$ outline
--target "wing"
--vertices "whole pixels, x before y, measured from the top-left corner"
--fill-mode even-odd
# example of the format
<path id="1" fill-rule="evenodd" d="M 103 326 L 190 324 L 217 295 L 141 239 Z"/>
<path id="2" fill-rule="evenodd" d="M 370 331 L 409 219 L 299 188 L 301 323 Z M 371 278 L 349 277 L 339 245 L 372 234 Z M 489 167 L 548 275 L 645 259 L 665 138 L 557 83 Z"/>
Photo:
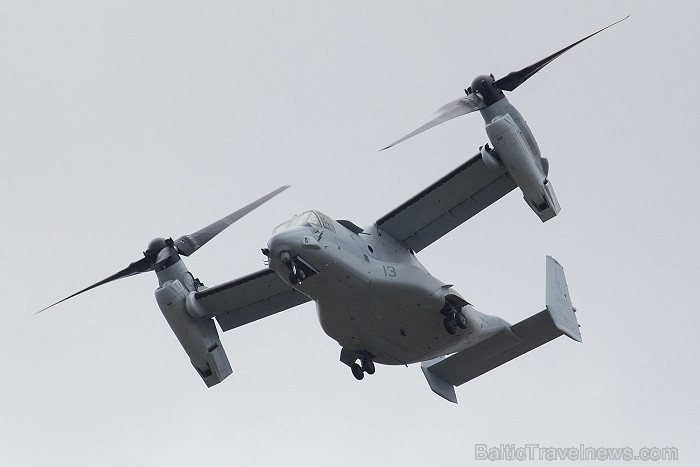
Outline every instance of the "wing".
<path id="1" fill-rule="evenodd" d="M 404 241 L 413 251 L 418 252 L 516 188 L 515 182 L 503 167 L 490 168 L 485 165 L 481 155 L 477 155 L 380 219 L 376 223 L 378 227 L 398 240 Z"/>
<path id="2" fill-rule="evenodd" d="M 206 317 L 215 317 L 224 332 L 304 303 L 310 301 L 310 299 L 285 283 L 275 272 L 269 269 L 264 269 L 253 274 L 206 289 L 195 294 L 196 305 Z"/>

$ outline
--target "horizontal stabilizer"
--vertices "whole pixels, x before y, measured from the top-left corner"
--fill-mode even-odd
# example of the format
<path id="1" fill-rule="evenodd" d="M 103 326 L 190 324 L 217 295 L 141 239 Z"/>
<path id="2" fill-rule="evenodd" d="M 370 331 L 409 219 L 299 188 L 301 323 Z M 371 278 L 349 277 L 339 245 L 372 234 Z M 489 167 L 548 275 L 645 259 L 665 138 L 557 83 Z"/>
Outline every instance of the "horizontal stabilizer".
<path id="1" fill-rule="evenodd" d="M 518 323 L 504 328 L 492 336 L 475 344 L 440 361 L 435 360 L 425 363 L 423 370 L 433 391 L 450 401 L 455 402 L 451 397 L 446 385 L 458 386 L 467 382 L 562 335 L 566 335 L 577 341 L 582 342 L 578 325 L 570 299 L 563 269 L 556 260 L 547 256 L 547 308 L 540 312 Z M 437 385 L 432 381 L 438 381 Z"/>

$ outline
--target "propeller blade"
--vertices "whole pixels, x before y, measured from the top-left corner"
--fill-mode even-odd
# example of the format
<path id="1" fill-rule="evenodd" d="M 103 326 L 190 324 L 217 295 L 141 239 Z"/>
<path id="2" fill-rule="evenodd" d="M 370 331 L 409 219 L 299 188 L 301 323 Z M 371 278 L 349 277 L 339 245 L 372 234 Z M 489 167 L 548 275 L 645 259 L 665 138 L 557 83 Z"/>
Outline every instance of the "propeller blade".
<path id="1" fill-rule="evenodd" d="M 78 295 L 100 286 L 116 280 L 152 270 L 152 265 L 148 259 L 145 257 L 135 262 L 132 262 L 129 266 L 122 270 L 94 284 L 71 295 L 35 313 L 38 314 L 52 307 Z"/>
<path id="2" fill-rule="evenodd" d="M 450 102 L 437 110 L 438 115 L 432 120 L 405 136 L 384 148 L 381 151 L 385 150 L 433 127 L 455 118 L 484 108 L 483 101 L 479 98 L 477 94 L 470 94 Z"/>
<path id="3" fill-rule="evenodd" d="M 41 310 L 34 314 L 42 312 L 69 299 L 95 288 L 113 281 L 141 273 L 154 270 L 153 263 L 157 267 L 159 262 L 165 261 L 170 256 L 180 254 L 184 256 L 188 256 L 205 244 L 220 232 L 251 211 L 289 187 L 289 185 L 285 185 L 212 224 L 192 234 L 181 237 L 174 243 L 169 239 L 158 238 L 151 241 L 149 248 L 144 254 L 144 258 L 131 263 L 128 267 Z"/>
<path id="4" fill-rule="evenodd" d="M 229 226 L 250 212 L 291 186 L 285 185 L 262 197 L 246 206 L 199 230 L 191 234 L 182 236 L 173 243 L 178 250 L 180 254 L 187 257 L 197 250 Z"/>
<path id="5" fill-rule="evenodd" d="M 548 64 L 573 47 L 601 32 L 623 21 L 629 17 L 629 15 L 624 18 L 591 34 L 576 42 L 541 60 L 518 71 L 513 71 L 504 77 L 497 80 L 495 84 L 499 89 L 507 91 L 512 91 L 543 68 Z"/>

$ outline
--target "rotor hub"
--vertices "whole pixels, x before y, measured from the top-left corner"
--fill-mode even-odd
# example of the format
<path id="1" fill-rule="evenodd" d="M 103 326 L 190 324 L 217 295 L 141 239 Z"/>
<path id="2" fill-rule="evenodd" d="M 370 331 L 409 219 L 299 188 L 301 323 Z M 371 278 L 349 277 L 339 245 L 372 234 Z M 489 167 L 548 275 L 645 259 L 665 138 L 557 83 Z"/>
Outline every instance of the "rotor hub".
<path id="1" fill-rule="evenodd" d="M 480 75 L 473 79 L 470 87 L 471 91 L 478 94 L 484 102 L 485 106 L 489 106 L 502 99 L 505 97 L 502 91 L 495 84 L 495 80 L 493 75 Z"/>
<path id="2" fill-rule="evenodd" d="M 161 271 L 167 268 L 182 260 L 181 259 L 176 248 L 172 246 L 166 246 L 158 252 L 153 263 L 154 269 L 157 272 Z"/>

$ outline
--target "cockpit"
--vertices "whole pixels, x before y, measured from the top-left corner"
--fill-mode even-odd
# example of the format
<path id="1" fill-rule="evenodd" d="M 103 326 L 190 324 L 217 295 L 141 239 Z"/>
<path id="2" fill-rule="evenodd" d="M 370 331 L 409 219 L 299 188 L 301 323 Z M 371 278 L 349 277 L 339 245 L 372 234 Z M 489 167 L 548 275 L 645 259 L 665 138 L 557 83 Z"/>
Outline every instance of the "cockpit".
<path id="1" fill-rule="evenodd" d="M 316 211 L 306 211 L 279 225 L 273 230 L 272 235 L 273 236 L 285 230 L 298 226 L 308 225 L 309 226 L 316 226 L 328 229 L 333 230 L 332 225 L 328 217 Z"/>

